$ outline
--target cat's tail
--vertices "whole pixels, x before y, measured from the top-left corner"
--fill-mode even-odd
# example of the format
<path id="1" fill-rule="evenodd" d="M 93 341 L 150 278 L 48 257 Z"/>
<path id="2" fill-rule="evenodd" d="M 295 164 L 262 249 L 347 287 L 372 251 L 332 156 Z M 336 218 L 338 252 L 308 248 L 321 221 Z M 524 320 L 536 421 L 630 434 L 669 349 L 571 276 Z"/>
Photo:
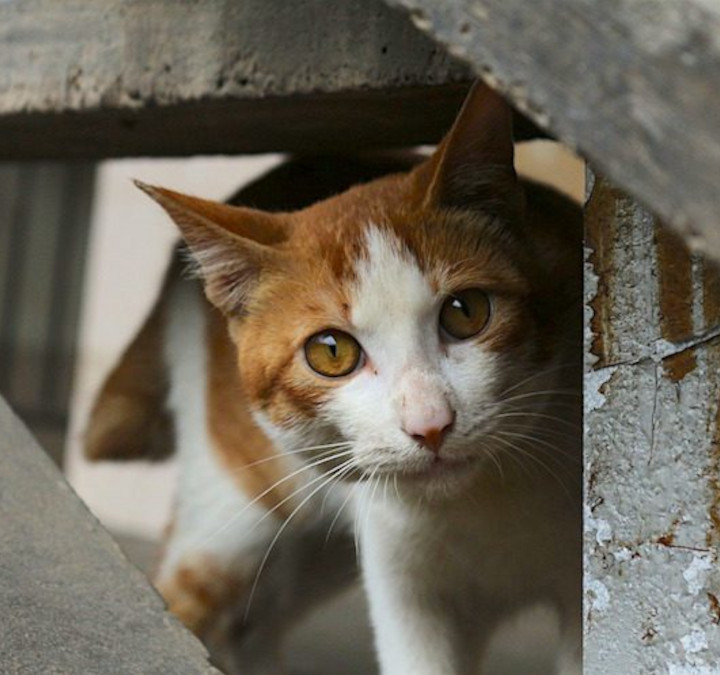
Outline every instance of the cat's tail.
<path id="1" fill-rule="evenodd" d="M 172 418 L 166 406 L 169 384 L 169 374 L 164 358 L 165 329 L 169 286 L 168 279 L 151 313 L 105 381 L 95 401 L 85 434 L 84 452 L 87 458 L 93 461 L 104 460 L 163 460 L 174 452 L 174 431 Z M 172 277 L 174 264 L 167 277 Z"/>

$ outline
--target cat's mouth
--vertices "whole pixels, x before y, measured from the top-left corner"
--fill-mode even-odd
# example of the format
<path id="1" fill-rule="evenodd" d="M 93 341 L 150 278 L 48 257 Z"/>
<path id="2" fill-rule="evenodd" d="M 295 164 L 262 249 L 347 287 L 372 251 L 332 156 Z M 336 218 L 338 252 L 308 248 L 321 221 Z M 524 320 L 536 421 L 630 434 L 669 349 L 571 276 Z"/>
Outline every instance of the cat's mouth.
<path id="1" fill-rule="evenodd" d="M 464 474 L 474 466 L 477 461 L 477 457 L 465 457 L 457 458 L 436 456 L 433 460 L 422 466 L 402 467 L 397 472 L 398 478 L 413 481 L 433 480 L 440 478 L 447 478 Z"/>

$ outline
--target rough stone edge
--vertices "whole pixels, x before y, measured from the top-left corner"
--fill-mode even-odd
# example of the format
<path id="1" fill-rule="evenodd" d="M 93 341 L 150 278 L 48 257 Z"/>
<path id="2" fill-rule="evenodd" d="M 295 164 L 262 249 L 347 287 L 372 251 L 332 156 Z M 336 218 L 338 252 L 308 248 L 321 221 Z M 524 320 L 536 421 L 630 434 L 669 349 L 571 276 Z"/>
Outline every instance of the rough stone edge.
<path id="1" fill-rule="evenodd" d="M 86 536 L 95 542 L 95 554 L 99 551 L 121 566 L 132 584 L 145 590 L 149 602 L 158 612 L 160 621 L 170 638 L 177 643 L 177 654 L 197 662 L 198 672 L 204 675 L 222 675 L 209 661 L 209 654 L 201 642 L 164 608 L 162 599 L 142 573 L 129 562 L 116 542 L 79 498 L 50 459 L 40 447 L 27 429 L 15 415 L 4 399 L 0 395 L 0 451 L 7 453 L 13 444 L 20 446 L 26 468 L 30 470 L 35 478 L 42 482 L 45 489 L 55 493 L 63 508 L 74 511 L 74 517 L 83 522 Z M 22 668 L 16 672 L 26 672 Z M 114 627 L 108 626 L 108 632 Z"/>
<path id="2" fill-rule="evenodd" d="M 473 3 L 468 0 L 385 0 L 390 6 L 405 8 L 415 25 L 446 47 L 451 54 L 472 66 L 478 76 L 502 92 L 531 120 L 548 133 L 588 158 L 607 175 L 633 193 L 638 202 L 659 215 L 681 235 L 692 250 L 720 260 L 720 231 L 715 214 L 708 209 L 698 218 L 690 218 L 684 210 L 692 206 L 692 200 L 685 201 L 682 209 L 665 202 L 658 206 L 658 197 L 663 192 L 653 191 L 651 177 L 641 178 L 626 172 L 620 164 L 614 164 L 612 160 L 597 143 L 593 144 L 578 136 L 565 121 L 554 120 L 537 99 L 538 84 L 534 81 L 531 87 L 518 82 L 512 82 L 507 75 L 507 64 L 500 59 L 487 58 L 487 49 L 478 50 L 486 53 L 481 57 L 469 51 L 467 35 L 474 20 L 485 17 L 486 11 L 481 2 Z M 706 0 L 694 0 L 694 6 L 686 8 L 687 15 L 705 13 L 708 21 L 720 26 L 720 17 L 715 6 Z M 720 58 L 720 49 L 714 53 L 716 60 Z M 720 145 L 719 136 L 712 141 Z M 499 78 L 495 73 L 505 73 Z M 551 78 L 555 73 L 548 71 Z"/>

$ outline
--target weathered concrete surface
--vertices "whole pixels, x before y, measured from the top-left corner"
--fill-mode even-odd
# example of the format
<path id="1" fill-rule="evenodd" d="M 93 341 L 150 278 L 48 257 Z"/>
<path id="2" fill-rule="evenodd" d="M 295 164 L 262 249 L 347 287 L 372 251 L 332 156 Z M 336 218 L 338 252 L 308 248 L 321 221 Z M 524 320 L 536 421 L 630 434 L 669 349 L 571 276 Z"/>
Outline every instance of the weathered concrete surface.
<path id="1" fill-rule="evenodd" d="M 720 342 L 720 271 L 692 256 L 679 237 L 663 227 L 624 194 L 599 178 L 595 183 L 587 206 L 586 333 L 588 359 L 585 386 L 585 674 L 594 675 L 613 673 L 668 673 L 672 675 L 709 675 L 720 672 Z"/>
<path id="2" fill-rule="evenodd" d="M 407 8 L 417 25 L 435 37 L 454 54 L 474 66 L 476 72 L 506 93 L 521 110 L 564 142 L 578 149 L 608 176 L 678 228 L 692 245 L 720 257 L 720 191 L 716 188 L 720 177 L 720 4 L 715 0 L 532 0 L 387 0 L 388 4 Z"/>
<path id="3" fill-rule="evenodd" d="M 0 6 L 0 158 L 105 156 L 286 151 L 323 152 L 434 141 L 448 128 L 465 93 L 472 71 L 414 27 L 406 15 L 377 0 L 270 2 L 266 0 L 105 0 L 101 6 L 81 0 L 5 0 Z"/>
<path id="4" fill-rule="evenodd" d="M 186 675 L 218 673 L 208 664 L 206 652 L 199 642 L 163 609 L 163 603 L 141 574 L 123 558 L 116 545 L 70 490 L 60 474 L 0 398 L 0 602 L 0 671 L 6 675 L 33 673 L 73 675 L 81 674 L 129 673 Z"/>

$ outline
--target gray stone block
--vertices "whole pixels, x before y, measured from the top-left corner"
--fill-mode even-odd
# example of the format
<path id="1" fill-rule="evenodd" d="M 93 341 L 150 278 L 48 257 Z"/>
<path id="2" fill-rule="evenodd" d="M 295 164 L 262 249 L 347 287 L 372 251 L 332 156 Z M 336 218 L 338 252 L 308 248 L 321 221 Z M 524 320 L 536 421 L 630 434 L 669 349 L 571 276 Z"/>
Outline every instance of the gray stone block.
<path id="1" fill-rule="evenodd" d="M 471 71 L 417 29 L 403 12 L 389 8 L 379 0 L 305 0 L 298 2 L 203 0 L 105 0 L 102 4 L 76 0 L 27 0 L 0 3 L 0 157 L 105 157 L 123 155 L 185 155 L 197 153 L 284 152 L 326 152 L 437 141 L 450 124 L 472 76 Z"/>
<path id="2" fill-rule="evenodd" d="M 611 179 L 680 230 L 695 248 L 708 251 L 720 259 L 720 192 L 717 188 L 720 163 L 720 4 L 715 0 L 615 0 L 608 2 L 588 0 L 387 0 L 390 5 L 406 7 L 414 22 L 491 83 L 509 95 L 514 104 L 545 129 L 578 150 Z"/>
<path id="3" fill-rule="evenodd" d="M 0 671 L 5 675 L 24 674 L 105 675 L 110 673 L 176 675 L 219 673 L 210 664 L 203 646 L 164 610 L 163 602 L 140 573 L 124 558 L 116 544 L 80 502 L 49 459 L 4 402 L 0 399 L 0 594 Z"/>

